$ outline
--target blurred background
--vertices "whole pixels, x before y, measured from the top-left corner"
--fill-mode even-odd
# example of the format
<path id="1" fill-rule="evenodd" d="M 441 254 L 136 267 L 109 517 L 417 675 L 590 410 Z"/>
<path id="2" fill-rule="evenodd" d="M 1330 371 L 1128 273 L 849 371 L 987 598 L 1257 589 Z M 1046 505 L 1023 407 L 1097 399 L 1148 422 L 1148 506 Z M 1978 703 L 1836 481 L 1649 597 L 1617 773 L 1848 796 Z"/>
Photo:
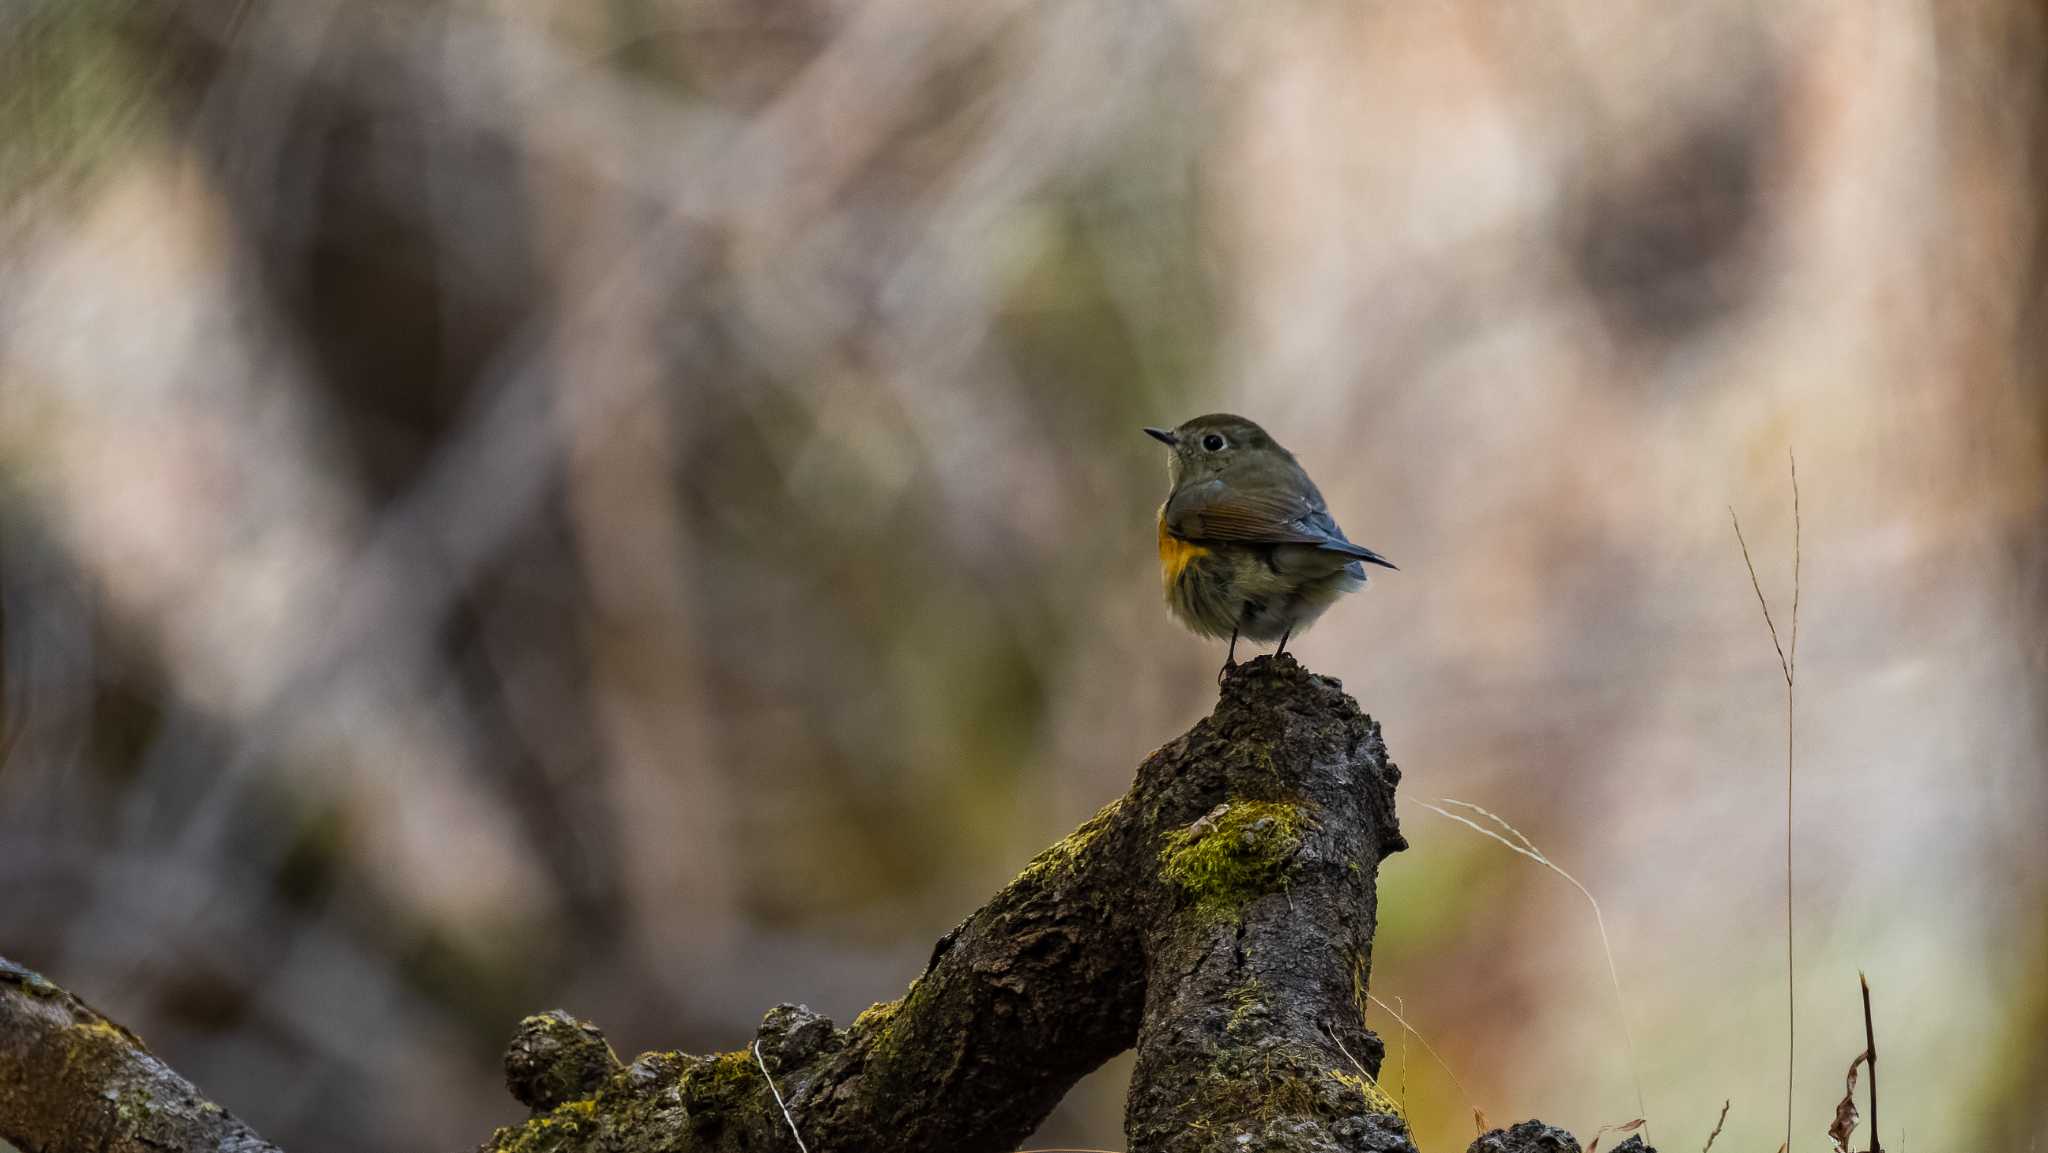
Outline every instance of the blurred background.
<path id="1" fill-rule="evenodd" d="M 1464 1088 L 1374 1011 L 1423 1148 L 1463 1149 L 1473 1110 L 1593 1129 L 1636 1117 L 1639 1074 L 1655 1144 L 1697 1148 L 1728 1100 L 1723 1149 L 1772 1149 L 1784 1134 L 1784 684 L 1728 515 L 1737 510 L 1782 631 L 1790 632 L 1795 451 L 1802 530 L 1796 824 L 1799 1025 L 1795 1149 L 1818 1149 L 1862 1030 L 1855 971 L 1873 984 L 1887 1146 L 1901 1152 L 2038 1141 L 2048 1057 L 2048 802 L 2041 719 L 2048 665 L 2048 12 L 2025 0 L 1918 2 L 1123 4 L 1102 1 L 0 0 L 0 952 L 84 994 L 269 1137 L 296 1151 L 469 1148 L 521 1112 L 501 1086 L 498 1056 L 521 1014 L 558 1005 L 603 1024 L 619 1050 L 737 1048 L 775 1001 L 802 1001 L 839 1019 L 900 994 L 938 936 L 1127 783 L 1140 759 L 1208 712 L 1222 652 L 1167 619 L 1152 547 L 1165 453 L 1137 429 L 1223 408 L 1254 416 L 1302 457 L 1350 535 L 1398 561 L 1296 646 L 1386 726 L 1412 849 L 1385 863 L 1374 989 L 1433 1044 Z M 1624 997 L 1617 1006 L 1589 908 L 1562 879 L 1418 805 L 1447 795 L 1501 812 L 1602 900 Z M 1082 1084 L 1032 1143 L 1118 1149 L 1126 1057 Z"/>

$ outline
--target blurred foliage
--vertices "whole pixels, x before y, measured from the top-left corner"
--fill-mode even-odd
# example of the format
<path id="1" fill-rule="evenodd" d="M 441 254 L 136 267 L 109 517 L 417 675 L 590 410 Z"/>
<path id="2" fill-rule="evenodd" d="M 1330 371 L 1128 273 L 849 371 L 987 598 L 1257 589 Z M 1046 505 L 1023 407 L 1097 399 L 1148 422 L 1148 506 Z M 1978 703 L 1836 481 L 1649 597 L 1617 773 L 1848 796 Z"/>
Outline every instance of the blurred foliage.
<path id="1" fill-rule="evenodd" d="M 1159 606 L 1152 533 L 1164 462 L 1136 429 L 1225 408 L 1256 417 L 1303 458 L 1349 531 L 1403 564 L 1323 621 L 1299 650 L 1382 719 L 1410 801 L 1455 794 L 1507 813 L 1594 890 L 1608 912 L 1659 1140 L 1680 1145 L 1732 1096 L 1727 1145 L 1776 1140 L 1779 1085 L 1777 672 L 1725 519 L 1738 506 L 1772 595 L 1785 577 L 1784 453 L 1796 446 L 1808 499 L 1800 783 L 1802 1028 L 1798 1133 L 1817 1144 L 1861 1019 L 1810 993 L 1862 966 L 1878 992 L 1888 1121 L 1921 1142 L 2007 1144 L 2034 1130 L 2041 996 L 2041 688 L 2048 671 L 2048 390 L 2043 387 L 2048 30 L 2037 5 L 1453 4 L 1277 7 L 666 0 L 559 3 L 20 0 L 0 7 L 0 391 L 0 950 L 80 989 L 287 1148 L 460 1146 L 513 1115 L 496 1056 L 520 1016 L 559 1003 L 634 1048 L 732 1049 L 770 1003 L 800 999 L 841 1018 L 898 994 L 942 931 L 1125 786 L 1137 761 L 1207 711 L 1217 652 L 1176 630 Z M 1388 1074 L 1426 1148 L 1462 1148 L 1473 1108 L 1593 1129 L 1634 1106 L 1586 910 L 1557 880 L 1410 806 L 1410 851 L 1385 864 L 1371 988 L 1425 1031 L 1464 1089 L 1383 1018 Z M 1115 1145 L 1124 1061 L 1077 1090 L 1039 1144 Z"/>
<path id="2" fill-rule="evenodd" d="M 0 14 L 0 144 L 0 203 L 9 203 L 46 181 L 65 181 L 71 194 L 83 192 L 75 186 L 144 132 L 156 106 L 151 98 L 158 62 L 148 52 L 151 36 L 141 25 L 150 22 L 130 0 L 21 0 Z"/>

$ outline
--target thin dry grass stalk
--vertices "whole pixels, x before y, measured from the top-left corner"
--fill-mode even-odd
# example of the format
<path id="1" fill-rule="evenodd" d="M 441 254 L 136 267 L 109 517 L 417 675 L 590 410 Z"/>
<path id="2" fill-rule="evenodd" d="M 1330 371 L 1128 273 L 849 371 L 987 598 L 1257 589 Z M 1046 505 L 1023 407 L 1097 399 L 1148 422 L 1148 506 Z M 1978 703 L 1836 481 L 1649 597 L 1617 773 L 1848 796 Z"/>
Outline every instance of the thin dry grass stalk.
<path id="1" fill-rule="evenodd" d="M 1608 1132 L 1631 1133 L 1643 1128 L 1646 1123 L 1643 1118 L 1636 1118 L 1627 1122 L 1601 1126 L 1595 1133 L 1590 1143 L 1586 1148 L 1585 1153 L 1597 1153 L 1600 1142 Z"/>
<path id="2" fill-rule="evenodd" d="M 1477 813 L 1504 829 L 1514 840 L 1467 818 L 1423 801 L 1421 806 L 1473 830 L 1552 871 L 1570 883 L 1587 901 L 1593 912 L 1624 1036 L 1630 1071 L 1640 1115 L 1647 1114 L 1637 1058 L 1625 1002 L 1601 908 L 1597 900 L 1578 879 L 1549 859 L 1523 834 L 1504 818 L 1478 805 L 1451 798 L 1439 798 L 1440 802 Z"/>
<path id="3" fill-rule="evenodd" d="M 801 1153 L 809 1153 L 807 1148 L 792 1116 L 762 1058 L 757 1040 L 750 1047 L 777 1104 L 780 1109 Z"/>
<path id="4" fill-rule="evenodd" d="M 1406 1097 L 1406 1087 L 1408 1076 L 1409 1061 L 1408 1040 L 1412 1032 L 1405 1022 L 1401 1022 L 1401 1036 L 1399 1096 L 1405 1115 L 1407 1106 Z M 1402 999 L 1397 995 L 1395 999 L 1397 1006 L 1404 1006 Z M 1875 1109 L 1873 1104 L 1873 1120 L 1875 1115 Z"/>
<path id="5" fill-rule="evenodd" d="M 1787 1009 L 1787 1078 L 1784 1152 L 1789 1153 L 1792 1144 L 1796 1037 L 1796 1010 L 1793 909 L 1793 824 L 1794 724 L 1802 530 L 1795 455 L 1787 448 L 1794 513 L 1794 583 L 1789 651 L 1781 642 L 1733 506 L 1730 507 L 1731 521 L 1780 664 L 1786 687 L 1785 894 Z"/>
<path id="6" fill-rule="evenodd" d="M 1411 1035 L 1440 1066 L 1458 1090 L 1473 1115 L 1478 1135 L 1482 1135 L 1488 1130 L 1485 1115 L 1473 1101 L 1467 1089 L 1451 1067 L 1434 1048 L 1423 1034 L 1406 1021 L 1402 1013 L 1389 1006 L 1375 995 L 1367 993 L 1369 1002 L 1394 1018 L 1404 1030 L 1404 1036 Z"/>

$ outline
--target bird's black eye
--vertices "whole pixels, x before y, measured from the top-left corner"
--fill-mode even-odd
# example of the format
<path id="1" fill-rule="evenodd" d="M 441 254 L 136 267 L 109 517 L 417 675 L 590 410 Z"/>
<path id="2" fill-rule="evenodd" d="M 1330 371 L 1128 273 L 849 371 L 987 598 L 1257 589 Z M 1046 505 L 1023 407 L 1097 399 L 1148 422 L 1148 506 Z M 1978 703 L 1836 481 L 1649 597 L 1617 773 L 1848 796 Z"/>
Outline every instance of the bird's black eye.
<path id="1" fill-rule="evenodd" d="M 1226 443 L 1224 437 L 1217 433 L 1212 432 L 1204 437 L 1202 443 L 1204 449 L 1211 452 L 1218 451 L 1224 448 Z"/>

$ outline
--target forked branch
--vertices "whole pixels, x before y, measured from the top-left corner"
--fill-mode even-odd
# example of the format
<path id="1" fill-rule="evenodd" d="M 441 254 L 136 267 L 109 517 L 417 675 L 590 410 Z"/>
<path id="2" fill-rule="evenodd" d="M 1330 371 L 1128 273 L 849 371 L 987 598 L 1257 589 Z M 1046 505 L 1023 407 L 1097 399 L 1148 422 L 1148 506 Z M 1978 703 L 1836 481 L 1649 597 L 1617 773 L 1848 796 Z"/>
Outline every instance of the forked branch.
<path id="1" fill-rule="evenodd" d="M 558 1011 L 528 1018 L 507 1055 L 508 1086 L 531 1114 L 485 1144 L 492 1153 L 700 1153 L 775 1150 L 958 1153 L 1015 1149 L 1078 1079 L 1124 1048 L 1137 1048 L 1125 1122 L 1129 1153 L 1223 1151 L 1414 1153 L 1399 1105 L 1378 1087 L 1383 1045 L 1365 1026 L 1380 860 L 1405 846 L 1394 813 L 1398 776 L 1375 726 L 1333 680 L 1309 674 L 1290 658 L 1259 658 L 1228 676 L 1215 712 L 1144 761 L 1129 793 L 1032 861 L 1019 877 L 942 939 L 903 999 L 870 1008 L 843 1029 L 797 1005 L 770 1009 L 752 1043 L 721 1054 L 650 1053 L 622 1064 L 597 1029 Z M 271 1150 L 243 1126 L 201 1099 L 127 1033 L 31 973 L 0 968 L 0 1086 L 33 1085 L 35 1097 L 0 1094 L 0 1134 L 30 1153 L 82 1150 Z M 1549 1126 L 1485 1133 L 1475 1149 L 1577 1148 Z M 80 1045 L 91 1060 L 68 1061 L 65 1046 Z"/>

